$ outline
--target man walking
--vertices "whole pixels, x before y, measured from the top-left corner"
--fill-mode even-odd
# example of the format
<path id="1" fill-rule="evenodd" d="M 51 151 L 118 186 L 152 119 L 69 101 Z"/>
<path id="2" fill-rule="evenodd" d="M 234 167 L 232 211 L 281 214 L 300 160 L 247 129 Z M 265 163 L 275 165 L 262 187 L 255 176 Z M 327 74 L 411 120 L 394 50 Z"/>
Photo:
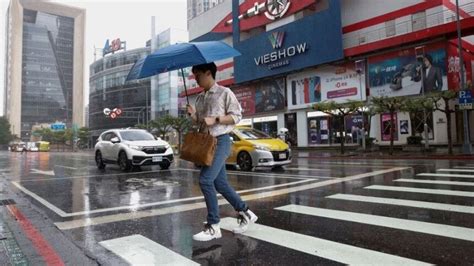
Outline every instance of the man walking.
<path id="1" fill-rule="evenodd" d="M 219 224 L 220 220 L 216 189 L 229 202 L 238 213 L 238 218 L 239 226 L 233 229 L 234 234 L 240 234 L 246 231 L 249 225 L 255 222 L 258 218 L 248 207 L 246 203 L 242 201 L 240 197 L 228 183 L 225 165 L 225 161 L 230 154 L 231 141 L 229 135 L 236 123 L 240 121 L 242 117 L 242 109 L 237 99 L 232 91 L 228 88 L 218 85 L 215 81 L 217 66 L 213 63 L 198 65 L 193 67 L 192 71 L 199 86 L 205 89 L 196 99 L 196 108 L 190 105 L 186 107 L 194 122 L 198 124 L 201 130 L 209 131 L 210 134 L 217 138 L 217 143 L 212 165 L 202 167 L 200 172 L 199 183 L 204 196 L 208 213 L 207 218 L 207 222 L 204 227 L 203 231 L 194 235 L 193 239 L 197 241 L 207 241 L 223 237 L 222 236 Z"/>

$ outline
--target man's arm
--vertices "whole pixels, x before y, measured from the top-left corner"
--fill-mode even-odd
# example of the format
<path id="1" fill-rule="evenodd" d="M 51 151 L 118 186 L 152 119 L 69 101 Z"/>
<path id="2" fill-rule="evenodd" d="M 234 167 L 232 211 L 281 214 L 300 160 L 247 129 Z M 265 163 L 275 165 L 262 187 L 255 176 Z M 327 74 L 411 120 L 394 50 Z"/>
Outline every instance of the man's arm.
<path id="1" fill-rule="evenodd" d="M 438 90 L 441 91 L 443 87 L 443 83 L 441 69 L 438 67 L 436 67 L 436 81 Z"/>

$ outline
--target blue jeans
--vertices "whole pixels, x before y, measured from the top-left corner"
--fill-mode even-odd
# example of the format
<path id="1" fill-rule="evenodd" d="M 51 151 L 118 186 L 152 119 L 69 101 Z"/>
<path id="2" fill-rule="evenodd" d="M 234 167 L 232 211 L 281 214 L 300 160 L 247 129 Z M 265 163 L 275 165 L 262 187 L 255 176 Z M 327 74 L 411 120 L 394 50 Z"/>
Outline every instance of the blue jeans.
<path id="1" fill-rule="evenodd" d="M 205 199 L 208 212 L 207 221 L 208 223 L 213 224 L 219 223 L 220 220 L 219 215 L 219 209 L 216 190 L 231 204 L 236 211 L 244 211 L 248 209 L 246 204 L 229 184 L 227 178 L 225 163 L 226 160 L 230 154 L 231 141 L 228 133 L 217 137 L 217 144 L 212 165 L 210 166 L 206 166 L 201 169 L 199 181 L 200 187 Z"/>

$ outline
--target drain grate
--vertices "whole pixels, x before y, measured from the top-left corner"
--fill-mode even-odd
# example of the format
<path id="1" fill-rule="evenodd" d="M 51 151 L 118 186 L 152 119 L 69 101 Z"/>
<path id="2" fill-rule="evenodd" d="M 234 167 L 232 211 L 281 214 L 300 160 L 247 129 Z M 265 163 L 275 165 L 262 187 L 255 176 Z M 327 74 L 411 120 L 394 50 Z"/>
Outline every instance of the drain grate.
<path id="1" fill-rule="evenodd" d="M 11 205 L 15 204 L 15 201 L 12 199 L 8 199 L 4 200 L 0 200 L 0 206 L 4 206 Z"/>

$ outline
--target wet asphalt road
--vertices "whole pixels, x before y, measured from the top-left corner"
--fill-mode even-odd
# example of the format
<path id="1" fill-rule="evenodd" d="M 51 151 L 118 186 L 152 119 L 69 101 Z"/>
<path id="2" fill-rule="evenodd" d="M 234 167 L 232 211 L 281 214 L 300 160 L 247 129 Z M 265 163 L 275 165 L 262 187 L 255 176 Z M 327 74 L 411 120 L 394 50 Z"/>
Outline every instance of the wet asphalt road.
<path id="1" fill-rule="evenodd" d="M 255 172 L 228 171 L 228 180 L 259 217 L 258 224 L 244 235 L 234 236 L 230 230 L 222 230 L 223 238 L 207 242 L 194 242 L 191 236 L 200 231 L 206 216 L 206 212 L 198 182 L 199 171 L 186 162 L 176 161 L 169 170 L 161 170 L 157 167 L 144 167 L 139 171 L 121 173 L 117 166 L 107 165 L 105 172 L 96 169 L 92 153 L 16 153 L 0 152 L 0 199 L 14 199 L 17 206 L 41 233 L 66 264 L 85 264 L 126 265 L 128 260 L 140 258 L 148 264 L 167 262 L 174 264 L 231 265 L 280 265 L 385 264 L 415 264 L 420 263 L 470 265 L 474 264 L 474 161 L 424 160 L 375 160 L 307 158 L 303 153 L 281 172 L 258 168 Z M 234 210 L 222 199 L 220 213 L 223 227 L 237 225 Z M 42 263 L 40 253 L 33 246 L 26 253 L 34 263 Z M 14 227 L 15 223 L 5 207 L 0 207 L 1 215 Z M 108 241 L 129 241 L 117 245 L 122 249 L 106 248 Z M 28 241 L 19 239 L 26 249 Z"/>

